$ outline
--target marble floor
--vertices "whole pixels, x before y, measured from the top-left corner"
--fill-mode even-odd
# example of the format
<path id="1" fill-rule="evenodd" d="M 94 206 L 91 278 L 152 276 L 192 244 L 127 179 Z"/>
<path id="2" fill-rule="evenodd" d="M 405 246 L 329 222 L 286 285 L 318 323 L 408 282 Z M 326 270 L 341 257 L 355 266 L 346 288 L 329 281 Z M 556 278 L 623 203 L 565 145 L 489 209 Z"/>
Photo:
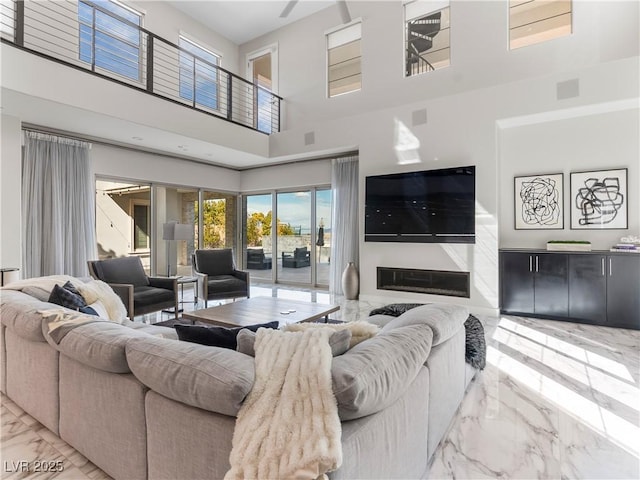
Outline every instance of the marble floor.
<path id="1" fill-rule="evenodd" d="M 492 317 L 478 315 L 484 326 L 488 345 L 486 368 L 472 382 L 448 434 L 436 452 L 430 468 L 429 479 L 640 479 L 640 332 L 564 322 L 509 316 Z M 101 479 L 110 477 L 24 412 L 5 395 L 1 399 L 1 479 Z M 268 296 L 331 303 L 333 298 L 325 291 L 256 285 L 251 288 L 251 296 Z M 365 318 L 371 309 L 390 302 L 382 299 L 378 302 L 340 300 L 341 310 L 332 316 L 346 320 Z M 34 462 L 46 459 L 58 472 L 26 473 L 21 471 L 21 461 Z M 159 313 L 135 319 L 150 324 L 171 318 L 171 314 Z M 192 292 L 185 289 L 184 309 L 195 309 Z"/>

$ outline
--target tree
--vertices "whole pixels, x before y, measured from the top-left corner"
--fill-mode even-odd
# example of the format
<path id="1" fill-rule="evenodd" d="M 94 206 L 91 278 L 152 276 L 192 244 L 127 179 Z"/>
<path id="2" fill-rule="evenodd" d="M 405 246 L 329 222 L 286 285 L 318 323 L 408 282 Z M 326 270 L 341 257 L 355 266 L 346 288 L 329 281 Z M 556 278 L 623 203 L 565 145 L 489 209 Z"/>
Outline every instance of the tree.
<path id="1" fill-rule="evenodd" d="M 272 220 L 272 212 L 270 211 L 265 214 L 261 212 L 255 212 L 248 216 L 247 221 L 247 229 L 246 233 L 247 237 L 247 246 L 252 247 L 262 246 L 262 236 L 271 236 Z M 278 224 L 277 235 L 293 235 L 294 231 L 290 224 L 283 224 L 278 221 L 277 226 Z"/>
<path id="2" fill-rule="evenodd" d="M 225 246 L 226 228 L 226 201 L 223 199 L 205 200 L 203 203 L 203 244 L 205 248 L 220 248 Z M 195 214 L 198 215 L 198 205 L 196 201 L 196 209 Z"/>

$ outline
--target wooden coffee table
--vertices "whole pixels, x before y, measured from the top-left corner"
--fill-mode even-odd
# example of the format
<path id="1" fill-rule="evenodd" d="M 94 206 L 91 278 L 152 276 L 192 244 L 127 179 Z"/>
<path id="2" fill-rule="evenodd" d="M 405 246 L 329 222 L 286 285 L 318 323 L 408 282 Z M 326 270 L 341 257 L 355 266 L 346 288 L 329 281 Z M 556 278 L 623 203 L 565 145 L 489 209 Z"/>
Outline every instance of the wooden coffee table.
<path id="1" fill-rule="evenodd" d="M 237 301 L 214 307 L 183 313 L 182 318 L 187 320 L 203 322 L 226 327 L 246 326 L 274 321 L 279 321 L 281 325 L 290 323 L 307 322 L 322 319 L 327 320 L 330 313 L 338 311 L 340 307 L 335 305 L 325 305 L 309 302 L 270 297 L 254 297 Z"/>

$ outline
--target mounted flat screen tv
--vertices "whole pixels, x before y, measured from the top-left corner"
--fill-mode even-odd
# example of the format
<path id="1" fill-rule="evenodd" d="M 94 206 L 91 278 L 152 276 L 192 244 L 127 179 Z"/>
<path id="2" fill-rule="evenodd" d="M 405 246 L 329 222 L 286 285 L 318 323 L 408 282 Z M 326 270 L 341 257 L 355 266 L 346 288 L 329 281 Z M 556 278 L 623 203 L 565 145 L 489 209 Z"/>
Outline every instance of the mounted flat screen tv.
<path id="1" fill-rule="evenodd" d="M 365 220 L 365 241 L 370 242 L 446 243 L 475 243 L 475 166 L 460 167 L 366 177 Z"/>

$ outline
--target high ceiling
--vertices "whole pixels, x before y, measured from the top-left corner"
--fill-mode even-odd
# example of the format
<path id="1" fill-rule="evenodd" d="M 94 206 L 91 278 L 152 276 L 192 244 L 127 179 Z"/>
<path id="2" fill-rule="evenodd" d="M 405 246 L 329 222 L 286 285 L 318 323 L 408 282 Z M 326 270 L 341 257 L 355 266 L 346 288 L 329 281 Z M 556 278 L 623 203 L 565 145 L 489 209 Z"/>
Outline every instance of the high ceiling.
<path id="1" fill-rule="evenodd" d="M 332 0 L 301 0 L 297 1 L 286 18 L 279 17 L 290 2 L 277 0 L 252 0 L 214 1 L 175 0 L 167 2 L 173 6 L 239 45 L 317 12 L 336 3 Z"/>

